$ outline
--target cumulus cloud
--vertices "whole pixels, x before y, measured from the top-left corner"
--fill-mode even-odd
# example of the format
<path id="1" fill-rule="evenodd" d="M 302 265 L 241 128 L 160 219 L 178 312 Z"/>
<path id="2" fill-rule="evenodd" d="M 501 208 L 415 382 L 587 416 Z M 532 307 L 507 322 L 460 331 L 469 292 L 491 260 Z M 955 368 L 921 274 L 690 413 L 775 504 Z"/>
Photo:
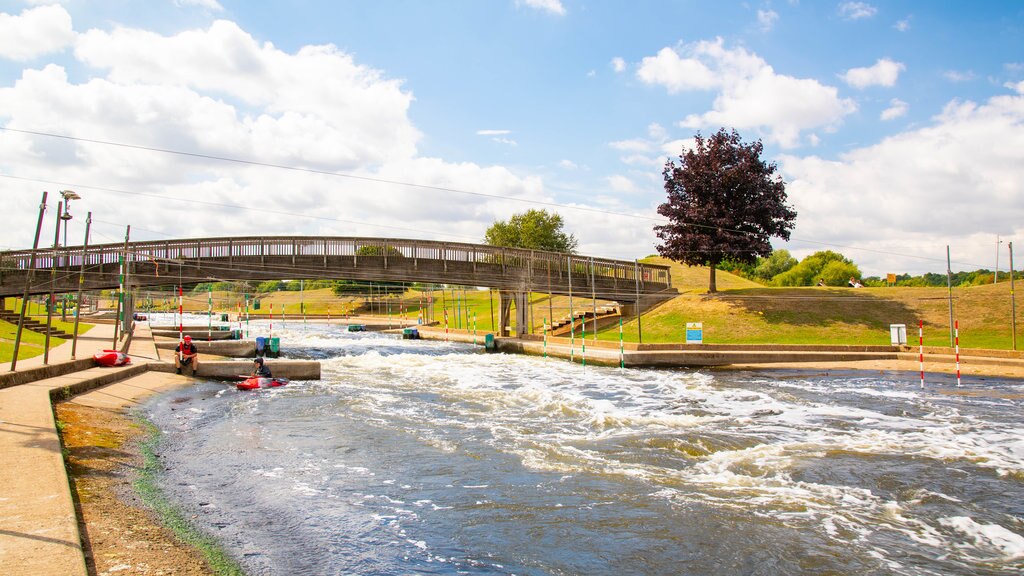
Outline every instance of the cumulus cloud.
<path id="1" fill-rule="evenodd" d="M 762 31 L 768 32 L 773 28 L 779 17 L 778 13 L 772 10 L 764 10 L 758 9 L 757 14 L 758 22 Z"/>
<path id="2" fill-rule="evenodd" d="M 249 234 L 254 217 L 276 234 L 332 234 L 479 240 L 488 224 L 528 205 L 516 200 L 548 200 L 541 179 L 518 176 L 505 167 L 452 162 L 419 156 L 417 145 L 422 136 L 407 115 L 414 96 L 401 82 L 362 64 L 334 46 L 305 46 L 291 53 L 255 39 L 233 22 L 217 21 L 208 27 L 167 35 L 129 28 L 95 29 L 78 36 L 74 55 L 94 77 L 70 76 L 63 67 L 52 63 L 26 69 L 12 85 L 0 85 L 0 123 L 10 129 L 0 132 L 0 175 L 17 176 L 20 180 L 3 179 L 11 195 L 13 216 L 31 222 L 41 189 L 72 188 L 82 194 L 79 211 L 103 206 L 103 220 L 132 225 L 133 239 Z M 12 130 L 26 130 L 189 152 L 207 157 L 166 154 L 141 149 L 30 135 Z M 20 247 L 31 245 L 30 231 L 14 231 L 4 242 Z M 124 234 L 95 225 L 96 241 L 115 241 Z M 217 161 L 209 156 L 243 159 L 244 163 Z M 72 221 L 71 238 L 82 237 L 74 229 L 84 218 Z"/>
<path id="3" fill-rule="evenodd" d="M 0 12 L 0 57 L 17 61 L 28 61 L 43 55 L 59 51 L 73 43 L 75 38 L 70 14 L 60 5 L 48 5 L 24 10 L 16 16 Z"/>
<path id="4" fill-rule="evenodd" d="M 761 58 L 741 47 L 730 49 L 725 47 L 722 38 L 712 41 L 702 41 L 675 49 L 665 47 L 655 55 L 642 60 L 637 76 L 643 82 L 664 87 L 672 94 L 687 91 L 714 90 L 718 92 L 711 111 L 689 115 L 680 122 L 681 127 L 695 129 L 716 129 L 721 126 L 730 126 L 739 129 L 757 129 L 769 140 L 787 148 L 798 146 L 802 132 L 819 128 L 832 129 L 846 116 L 857 109 L 853 100 L 839 98 L 836 87 L 823 85 L 816 80 L 779 74 Z"/>
<path id="5" fill-rule="evenodd" d="M 560 0 L 517 0 L 517 5 L 522 6 L 524 5 L 530 8 L 536 9 L 557 15 L 562 16 L 566 14 L 566 10 Z"/>
<path id="6" fill-rule="evenodd" d="M 609 187 L 616 192 L 625 193 L 634 193 L 638 191 L 638 188 L 634 182 L 627 177 L 622 175 L 613 175 L 606 179 Z"/>
<path id="7" fill-rule="evenodd" d="M 507 135 L 511 133 L 511 130 L 497 129 L 483 129 L 476 132 L 477 135 L 490 136 L 496 136 Z"/>
<path id="8" fill-rule="evenodd" d="M 971 269 L 987 265 L 992 238 L 979 238 L 962 231 L 985 229 L 1010 235 L 1024 233 L 1024 205 L 1019 200 L 1019 183 L 1024 181 L 1024 94 L 995 96 L 983 104 L 953 100 L 925 127 L 892 136 L 877 144 L 852 151 L 833 161 L 817 157 L 782 156 L 780 164 L 786 177 L 788 193 L 799 214 L 793 238 L 826 239 L 839 245 L 854 245 L 883 252 L 848 254 L 859 262 L 867 262 L 870 273 L 901 272 L 906 268 L 907 254 L 921 256 L 918 267 L 908 272 L 937 271 L 944 267 L 945 245 L 951 244 L 954 259 Z"/>
<path id="9" fill-rule="evenodd" d="M 877 8 L 864 2 L 847 1 L 840 4 L 837 10 L 842 18 L 849 20 L 858 20 L 873 17 L 877 12 Z"/>
<path id="10" fill-rule="evenodd" d="M 904 116 L 908 110 L 908 104 L 900 99 L 895 98 L 890 101 L 890 106 L 883 111 L 880 116 L 880 119 L 884 121 L 893 120 Z"/>
<path id="11" fill-rule="evenodd" d="M 847 71 L 842 77 L 846 83 L 859 89 L 863 89 L 872 86 L 882 86 L 889 87 L 894 86 L 900 74 L 905 68 L 905 64 L 886 58 L 880 58 L 873 66 L 867 67 L 853 68 Z"/>
<path id="12" fill-rule="evenodd" d="M 624 59 L 620 57 L 616 57 L 611 60 L 611 65 L 613 70 L 618 73 L 624 72 L 626 68 L 626 64 Z"/>

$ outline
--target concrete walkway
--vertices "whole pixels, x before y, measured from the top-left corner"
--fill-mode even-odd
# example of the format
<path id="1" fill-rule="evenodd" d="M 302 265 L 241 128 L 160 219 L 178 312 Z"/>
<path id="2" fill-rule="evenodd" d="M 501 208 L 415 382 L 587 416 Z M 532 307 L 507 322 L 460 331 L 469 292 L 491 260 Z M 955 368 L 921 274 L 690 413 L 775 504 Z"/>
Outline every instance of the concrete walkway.
<path id="1" fill-rule="evenodd" d="M 95 367 L 6 388 L 0 390 L 0 568 L 0 572 L 9 575 L 86 575 L 86 568 L 76 514 L 72 500 L 52 405 L 53 400 L 135 375 L 141 375 L 104 388 L 88 401 L 96 403 L 130 401 L 169 387 L 188 384 L 190 379 L 172 374 L 146 371 L 146 364 L 157 358 L 155 346 L 146 326 L 140 325 L 136 330 L 129 353 L 133 359 L 133 366 L 111 368 Z M 89 359 L 96 351 L 112 347 L 113 325 L 97 325 L 79 340 L 76 356 L 80 359 Z M 49 370 L 57 371 L 61 363 L 70 360 L 71 342 L 51 349 Z M 42 356 L 17 362 L 18 371 L 42 367 Z"/>

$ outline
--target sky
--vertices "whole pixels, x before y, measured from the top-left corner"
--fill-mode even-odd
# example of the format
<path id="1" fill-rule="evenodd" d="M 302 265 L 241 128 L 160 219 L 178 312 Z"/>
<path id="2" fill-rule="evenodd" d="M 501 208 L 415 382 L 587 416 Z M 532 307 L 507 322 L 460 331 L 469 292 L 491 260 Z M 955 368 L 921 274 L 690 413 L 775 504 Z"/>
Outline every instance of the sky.
<path id="1" fill-rule="evenodd" d="M 799 258 L 822 249 L 842 252 L 865 274 L 945 272 L 948 245 L 954 270 L 1007 269 L 1010 242 L 1024 242 L 1024 3 L 1015 1 L 775 1 L 435 0 L 245 2 L 225 0 L 0 1 L 0 199 L 7 215 L 0 231 L 0 249 L 24 249 L 32 245 L 42 192 L 50 192 L 40 244 L 52 246 L 59 190 L 74 190 L 68 234 L 73 245 L 84 241 L 86 212 L 94 213 L 90 243 L 121 242 L 129 225 L 133 241 L 247 235 L 332 235 L 481 242 L 488 225 L 532 208 L 558 212 L 584 255 L 632 260 L 656 253 L 657 206 L 666 201 L 662 169 L 700 135 L 735 128 L 746 142 L 763 141 L 763 159 L 776 164 L 797 217 L 790 241 L 772 243 Z"/>

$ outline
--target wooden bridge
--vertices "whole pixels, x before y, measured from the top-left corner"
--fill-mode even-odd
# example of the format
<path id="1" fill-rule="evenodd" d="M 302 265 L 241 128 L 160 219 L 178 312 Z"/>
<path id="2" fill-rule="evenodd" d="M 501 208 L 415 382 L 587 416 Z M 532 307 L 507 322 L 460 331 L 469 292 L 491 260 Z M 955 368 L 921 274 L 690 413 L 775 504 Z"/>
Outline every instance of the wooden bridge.
<path id="1" fill-rule="evenodd" d="M 672 290 L 670 272 L 666 266 L 569 254 L 482 245 L 421 240 L 347 237 L 264 236 L 133 242 L 39 249 L 33 257 L 30 250 L 0 252 L 0 297 L 21 296 L 31 271 L 30 294 L 71 293 L 79 289 L 92 290 L 117 288 L 122 272 L 129 288 L 191 284 L 213 281 L 257 281 L 291 279 L 336 279 L 389 282 L 434 283 L 496 288 L 501 295 L 501 326 L 508 326 L 510 307 L 514 302 L 519 326 L 525 327 L 526 294 L 533 292 L 581 296 L 636 304 L 647 298 L 665 297 Z"/>

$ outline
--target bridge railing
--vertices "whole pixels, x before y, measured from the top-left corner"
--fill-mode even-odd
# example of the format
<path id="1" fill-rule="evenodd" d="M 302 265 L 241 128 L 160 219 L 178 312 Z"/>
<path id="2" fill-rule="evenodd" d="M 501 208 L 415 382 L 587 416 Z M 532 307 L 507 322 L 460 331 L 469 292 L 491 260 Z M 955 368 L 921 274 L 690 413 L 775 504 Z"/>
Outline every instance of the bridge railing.
<path id="1" fill-rule="evenodd" d="M 427 260 L 474 265 L 501 265 L 503 270 L 525 270 L 535 279 L 552 276 L 570 275 L 581 284 L 589 284 L 591 279 L 608 279 L 671 287 L 671 277 L 667 266 L 549 252 L 464 243 L 401 239 L 344 237 L 238 237 L 129 242 L 126 254 L 124 243 L 94 244 L 83 251 L 82 245 L 37 250 L 33 267 L 38 271 L 48 271 L 55 267 L 71 272 L 79 269 L 84 259 L 86 266 L 118 264 L 125 255 L 129 262 L 155 262 L 163 264 L 185 261 L 202 263 L 204 259 L 239 259 L 292 257 L 294 264 L 297 258 L 321 257 L 326 262 L 328 257 L 352 257 L 356 263 L 362 257 L 382 257 L 385 268 L 399 260 Z M 4 270 L 27 270 L 33 266 L 30 250 L 0 252 L 0 267 Z"/>

